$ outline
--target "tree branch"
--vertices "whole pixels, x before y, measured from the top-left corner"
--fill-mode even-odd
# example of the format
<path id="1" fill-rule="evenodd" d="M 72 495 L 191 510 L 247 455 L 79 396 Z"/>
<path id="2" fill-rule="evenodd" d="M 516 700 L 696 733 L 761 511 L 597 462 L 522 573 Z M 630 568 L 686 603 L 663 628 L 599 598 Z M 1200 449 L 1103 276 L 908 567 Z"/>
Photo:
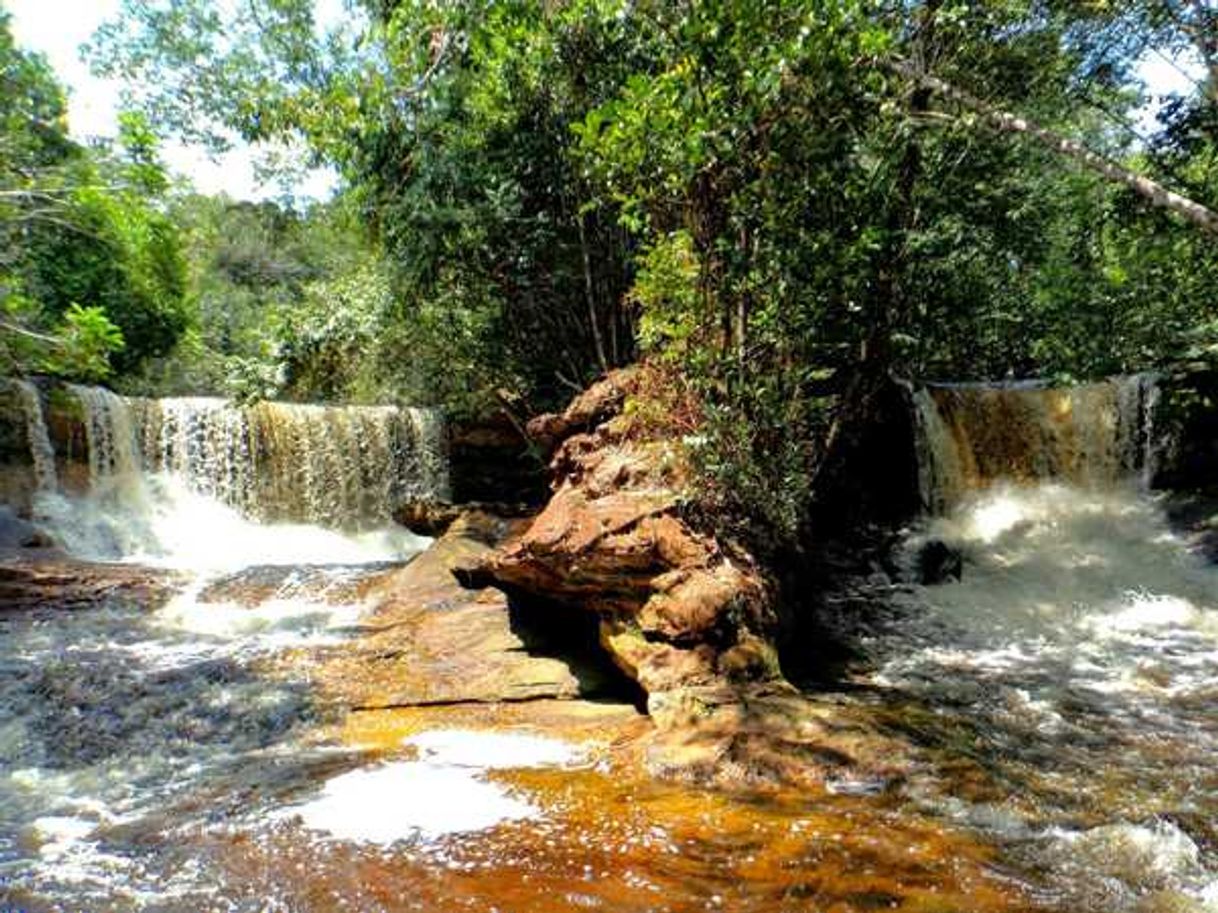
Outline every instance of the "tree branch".
<path id="1" fill-rule="evenodd" d="M 31 339 L 58 347 L 62 347 L 65 342 L 61 339 L 32 331 L 7 321 L 0 320 L 0 329 L 20 335 Z"/>
<path id="2" fill-rule="evenodd" d="M 1041 145 L 1082 165 L 1112 181 L 1124 184 L 1153 205 L 1176 213 L 1192 224 L 1218 236 L 1218 212 L 1203 204 L 1174 192 L 1152 179 L 1139 174 L 1091 150 L 1084 145 L 1028 120 L 1001 109 L 937 77 L 919 70 L 907 61 L 897 60 L 886 64 L 892 71 L 955 102 L 961 106 L 980 115 L 989 126 L 1001 132 L 1025 135 L 1037 140 Z"/>

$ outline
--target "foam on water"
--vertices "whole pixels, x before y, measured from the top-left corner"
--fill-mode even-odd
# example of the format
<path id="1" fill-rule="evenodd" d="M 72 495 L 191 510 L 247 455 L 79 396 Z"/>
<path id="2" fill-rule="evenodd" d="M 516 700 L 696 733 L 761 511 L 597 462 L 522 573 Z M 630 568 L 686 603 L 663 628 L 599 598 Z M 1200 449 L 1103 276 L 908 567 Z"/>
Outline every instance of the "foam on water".
<path id="1" fill-rule="evenodd" d="M 369 770 L 356 770 L 327 781 L 320 797 L 294 810 L 305 826 L 343 840 L 386 844 L 415 837 L 430 841 L 447 835 L 484 830 L 500 823 L 534 816 L 538 810 L 528 802 L 509 796 L 503 788 L 485 781 L 467 769 L 414 762 L 400 762 Z"/>
<path id="2" fill-rule="evenodd" d="M 423 758 L 431 763 L 490 770 L 571 765 L 583 758 L 583 753 L 577 746 L 555 739 L 520 733 L 501 733 L 472 730 L 432 730 L 404 739 L 403 745 L 414 747 L 421 752 Z"/>
<path id="3" fill-rule="evenodd" d="M 246 519 L 235 509 L 190 489 L 182 479 L 163 474 L 126 480 L 119 495 L 113 490 L 79 498 L 53 496 L 40 499 L 40 510 L 52 531 L 73 555 L 93 560 L 119 561 L 200 572 L 232 571 L 253 565 L 345 564 L 349 565 L 399 560 L 424 548 L 428 541 L 395 526 L 354 533 L 303 524 L 260 524 Z"/>
<path id="4" fill-rule="evenodd" d="M 328 780 L 319 797 L 286 811 L 282 817 L 297 817 L 308 828 L 341 840 L 387 844 L 403 840 L 433 841 L 451 835 L 480 831 L 510 821 L 536 817 L 541 811 L 525 799 L 510 794 L 504 787 L 486 780 L 482 774 L 489 770 L 570 765 L 583 756 L 577 747 L 558 740 L 522 734 L 456 730 L 433 730 L 408 738 L 402 744 L 419 750 L 420 758 L 351 771 Z"/>
<path id="5" fill-rule="evenodd" d="M 1174 891 L 1198 904 L 1215 879 L 1215 860 L 1206 858 L 1194 838 L 1169 822 L 1170 815 L 1218 814 L 1218 798 L 1196 791 L 1218 754 L 1218 714 L 1211 706 L 1218 689 L 1218 570 L 1193 554 L 1171 530 L 1154 500 L 1132 488 L 1082 489 L 1053 483 L 1022 487 L 1002 485 L 967 498 L 946 515 L 928 519 L 908 544 L 912 556 L 929 540 L 940 540 L 963 553 L 962 580 L 911 589 L 898 598 L 905 610 L 894 635 L 883 643 L 876 681 L 933 706 L 948 731 L 971 733 L 970 754 L 1011 784 L 1029 784 L 1025 792 L 1009 792 L 1000 814 L 1023 820 L 1027 835 L 1039 832 L 1030 855 L 1058 876 L 1078 910 L 1130 910 L 1151 890 Z M 932 804 L 958 821 L 987 829 L 983 805 L 935 797 Z M 1083 829 L 1069 823 L 1081 818 L 1108 822 Z M 1020 830 L 1007 825 L 993 831 L 1009 838 Z"/>
<path id="6" fill-rule="evenodd" d="M 1200 850 L 1194 840 L 1170 822 L 1157 822 L 1151 825 L 1137 825 L 1122 823 L 1101 826 L 1081 831 L 1052 830 L 1051 835 L 1062 853 L 1073 858 L 1074 864 L 1086 866 L 1090 872 L 1119 878 L 1140 889 L 1159 889 L 1194 878 L 1203 873 Z"/>
<path id="7" fill-rule="evenodd" d="M 392 506 L 405 495 L 443 492 L 446 480 L 438 415 L 417 410 L 328 408 L 269 404 L 245 410 L 215 401 L 131 401 L 99 388 L 71 387 L 81 407 L 88 457 L 88 490 L 58 488 L 37 389 L 22 387 L 38 481 L 32 512 L 72 557 L 101 562 L 127 562 L 165 571 L 180 591 L 155 611 L 120 592 L 84 612 L 0 613 L 0 907 L 13 895 L 36 909 L 114 911 L 212 909 L 216 886 L 207 861 L 177 848 L 215 825 L 260 827 L 265 815 L 351 759 L 301 738 L 325 713 L 304 678 L 287 667 L 271 675 L 257 661 L 285 649 L 333 644 L 350 635 L 384 576 L 430 542 L 388 523 Z M 477 810 L 466 815 L 433 801 L 434 812 L 468 828 L 533 812 L 464 767 L 426 764 L 422 794 L 433 798 L 459 780 Z M 390 772 L 334 782 L 338 795 L 383 795 Z M 89 567 L 72 564 L 70 573 L 88 576 Z"/>

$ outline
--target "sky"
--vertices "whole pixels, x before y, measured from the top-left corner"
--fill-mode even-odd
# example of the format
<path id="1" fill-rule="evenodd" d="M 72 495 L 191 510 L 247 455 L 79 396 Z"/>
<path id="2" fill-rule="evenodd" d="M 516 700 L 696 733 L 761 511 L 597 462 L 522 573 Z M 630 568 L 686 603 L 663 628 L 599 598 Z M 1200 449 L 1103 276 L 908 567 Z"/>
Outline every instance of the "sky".
<path id="1" fill-rule="evenodd" d="M 88 40 L 100 23 L 116 14 L 121 0 L 0 0 L 13 16 L 12 29 L 19 45 L 45 54 L 69 92 L 69 127 L 77 140 L 114 136 L 121 84 L 93 76 L 79 55 L 79 45 Z M 279 186 L 259 186 L 253 171 L 254 152 L 246 145 L 216 159 L 201 149 L 167 141 L 162 151 L 165 159 L 172 171 L 189 177 L 196 188 L 203 193 L 225 192 L 235 199 L 263 199 L 279 196 Z M 1138 70 L 1153 97 L 1189 91 L 1199 67 L 1149 54 Z M 293 189 L 295 197 L 323 199 L 331 195 L 338 181 L 333 171 L 319 170 L 311 173 Z M 334 22 L 342 13 L 341 0 L 317 0 L 318 22 Z M 1137 118 L 1142 131 L 1153 130 L 1156 105 L 1152 103 Z"/>
<path id="2" fill-rule="evenodd" d="M 81 141 L 96 137 L 114 137 L 117 132 L 117 116 L 122 83 L 100 79 L 91 74 L 88 65 L 80 59 L 79 48 L 103 21 L 117 14 L 121 0 L 0 0 L 0 5 L 12 14 L 12 30 L 19 47 L 44 53 L 68 91 L 68 121 L 72 136 Z M 209 195 L 224 192 L 238 200 L 259 200 L 281 196 L 279 185 L 260 186 L 254 174 L 254 150 L 245 145 L 215 159 L 204 150 L 168 140 L 162 148 L 163 157 L 172 172 L 189 177 L 196 189 Z M 292 189 L 297 198 L 325 199 L 331 195 L 338 182 L 333 172 L 317 169 Z M 342 13 L 340 0 L 318 0 L 321 22 Z"/>

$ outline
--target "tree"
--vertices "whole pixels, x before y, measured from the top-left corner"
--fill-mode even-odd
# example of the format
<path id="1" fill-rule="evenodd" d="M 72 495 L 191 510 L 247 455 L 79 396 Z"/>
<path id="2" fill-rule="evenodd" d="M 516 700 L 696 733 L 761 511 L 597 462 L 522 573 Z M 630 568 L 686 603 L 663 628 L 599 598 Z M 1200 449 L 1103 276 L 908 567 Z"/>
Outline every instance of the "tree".
<path id="1" fill-rule="evenodd" d="M 230 130 L 251 141 L 304 141 L 315 156 L 339 164 L 367 208 L 367 222 L 393 263 L 402 321 L 416 338 L 435 329 L 434 347 L 456 337 L 470 344 L 469 371 L 452 379 L 451 396 L 473 403 L 500 385 L 521 389 L 542 404 L 555 404 L 597 371 L 633 357 L 633 322 L 620 303 L 630 278 L 629 239 L 613 211 L 597 205 L 568 154 L 571 124 L 613 92 L 638 55 L 632 31 L 610 3 L 582 2 L 554 8 L 534 3 L 377 4 L 369 7 L 362 41 L 316 32 L 309 3 L 253 2 L 244 23 L 228 20 L 202 0 L 127 0 L 122 19 L 100 30 L 94 56 L 101 70 L 152 87 L 142 97 L 145 109 L 162 125 L 221 144 Z"/>
<path id="2" fill-rule="evenodd" d="M 1142 54 L 1195 52 L 1212 62 L 1212 4 L 1100 4 L 1075 0 L 769 0 L 506 2 L 368 2 L 357 22 L 358 40 L 319 33 L 304 0 L 254 0 L 247 23 L 230 22 L 203 0 L 127 0 L 123 20 L 98 36 L 100 65 L 155 87 L 143 99 L 155 121 L 190 131 L 305 142 L 313 155 L 339 165 L 388 263 L 389 293 L 351 294 L 367 274 L 331 278 L 330 294 L 350 300 L 345 318 L 284 336 L 288 373 L 312 387 L 357 346 L 396 354 L 402 382 L 468 408 L 500 385 L 522 389 L 539 405 L 552 404 L 595 372 L 633 357 L 637 343 L 697 405 L 706 427 L 689 441 L 705 500 L 790 539 L 839 484 L 891 374 L 942 377 L 1091 376 L 1152 366 L 1183 346 L 1218 339 L 1211 284 L 1218 279 L 1218 252 L 1208 228 L 1217 191 L 1211 78 L 1165 109 L 1162 130 L 1146 138 L 1130 127 L 1143 94 L 1134 74 Z"/>
<path id="3" fill-rule="evenodd" d="M 0 363 L 8 373 L 48 370 L 88 380 L 98 380 L 109 373 L 109 356 L 125 348 L 122 332 L 110 321 L 104 309 L 85 297 L 90 306 L 82 306 L 69 293 L 57 307 L 40 294 L 34 271 L 41 262 L 37 249 L 53 236 L 70 237 L 75 245 L 89 245 L 97 238 L 79 216 L 70 175 L 85 167 L 85 153 L 67 137 L 63 94 L 44 58 L 19 49 L 13 41 L 8 13 L 0 13 L 0 273 Z"/>

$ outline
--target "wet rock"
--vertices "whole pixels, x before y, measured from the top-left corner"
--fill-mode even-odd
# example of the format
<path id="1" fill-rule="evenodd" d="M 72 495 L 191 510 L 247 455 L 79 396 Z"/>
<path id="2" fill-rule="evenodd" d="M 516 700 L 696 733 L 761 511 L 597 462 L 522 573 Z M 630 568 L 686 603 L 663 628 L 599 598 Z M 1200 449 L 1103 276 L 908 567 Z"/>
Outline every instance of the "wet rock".
<path id="1" fill-rule="evenodd" d="M 0 503 L 10 505 L 23 514 L 29 514 L 31 497 L 36 485 L 23 405 L 15 387 L 6 382 L 0 382 Z"/>
<path id="2" fill-rule="evenodd" d="M 29 549 L 17 554 L 12 552 L 0 557 L 0 611 L 57 610 L 79 610 L 95 608 L 117 602 L 151 608 L 160 606 L 179 590 L 185 580 L 175 573 L 131 565 L 96 564 L 72 559 L 52 550 L 40 551 Z"/>
<path id="3" fill-rule="evenodd" d="M 931 539 L 919 549 L 917 563 L 919 582 L 924 585 L 936 585 L 952 580 L 962 580 L 963 556 L 959 550 L 938 539 Z"/>
<path id="4" fill-rule="evenodd" d="M 393 520 L 417 535 L 433 537 L 442 535 L 452 523 L 461 514 L 461 508 L 448 503 L 432 501 L 410 501 L 397 506 L 393 512 Z"/>
<path id="5" fill-rule="evenodd" d="M 25 548 L 48 548 L 53 546 L 54 542 L 46 532 L 28 521 L 22 519 L 9 507 L 0 505 L 0 549 Z"/>
<path id="6" fill-rule="evenodd" d="M 277 598 L 285 599 L 306 598 L 325 601 L 333 604 L 361 602 L 388 575 L 399 566 L 399 562 L 387 562 L 380 564 L 364 564 L 347 567 L 338 565 L 254 565 L 214 579 L 201 589 L 196 598 L 200 604 L 226 604 L 255 608 Z"/>
<path id="7" fill-rule="evenodd" d="M 868 721 L 852 719 L 839 705 L 811 699 L 784 682 L 725 684 L 679 689 L 653 696 L 649 704 L 658 726 L 646 749 L 646 763 L 653 775 L 719 787 L 765 787 L 777 784 L 824 788 L 829 782 L 866 783 L 876 792 L 902 780 L 908 769 L 905 752 L 877 733 Z"/>
<path id="8" fill-rule="evenodd" d="M 521 502 L 471 502 L 458 505 L 436 500 L 416 500 L 398 505 L 393 512 L 393 519 L 417 535 L 432 537 L 442 536 L 452 524 L 465 512 L 472 511 L 505 519 L 516 519 L 533 515 L 537 510 L 537 506 Z"/>
<path id="9" fill-rule="evenodd" d="M 364 620 L 357 638 L 322 661 L 316 676 L 328 694 L 346 707 L 363 712 L 399 708 L 494 704 L 603 695 L 613 690 L 614 671 L 597 654 L 594 643 L 554 642 L 555 625 L 543 618 L 523 617 L 503 593 L 491 590 L 476 592 L 461 587 L 453 570 L 472 566 L 520 525 L 478 512 L 466 512 L 423 555 L 382 581 L 377 608 Z"/>
<path id="10" fill-rule="evenodd" d="M 502 499 L 536 505 L 543 501 L 546 493 L 544 463 L 521 426 L 504 410 L 476 421 L 460 421 L 450 424 L 448 431 L 449 473 L 452 499 L 455 504 L 487 503 Z"/>
<path id="11" fill-rule="evenodd" d="M 612 374 L 573 402 L 567 412 L 530 422 L 530 433 L 554 444 L 552 499 L 524 533 L 482 558 L 472 577 L 479 583 L 489 582 L 522 601 L 542 601 L 570 614 L 590 616 L 598 623 L 600 646 L 647 695 L 647 708 L 656 728 L 648 756 L 648 765 L 659 774 L 727 785 L 815 781 L 828 770 L 865 762 L 883 753 L 856 751 L 867 739 L 843 736 L 822 718 L 821 711 L 784 680 L 773 641 L 779 627 L 771 582 L 748 553 L 692 525 L 679 508 L 685 470 L 679 450 L 668 441 L 652 439 L 619 410 L 641 376 L 636 370 Z"/>

